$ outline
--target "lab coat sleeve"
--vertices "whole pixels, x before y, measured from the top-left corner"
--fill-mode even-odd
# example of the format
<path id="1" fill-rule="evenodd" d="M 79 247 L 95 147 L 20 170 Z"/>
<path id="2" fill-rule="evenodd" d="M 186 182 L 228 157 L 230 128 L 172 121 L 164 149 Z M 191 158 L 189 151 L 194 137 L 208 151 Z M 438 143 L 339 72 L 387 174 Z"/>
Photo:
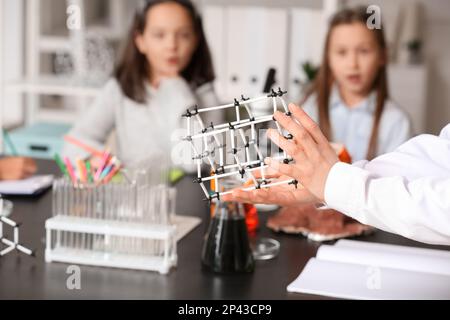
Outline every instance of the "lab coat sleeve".
<path id="1" fill-rule="evenodd" d="M 426 243 L 448 245 L 450 244 L 450 178 L 425 177 L 412 180 L 408 180 L 401 176 L 376 176 L 361 167 L 354 166 L 343 163 L 336 163 L 329 172 L 325 187 L 325 201 L 328 206 L 340 211 L 364 224 L 370 225 L 386 231 L 396 233 L 408 238 Z"/>

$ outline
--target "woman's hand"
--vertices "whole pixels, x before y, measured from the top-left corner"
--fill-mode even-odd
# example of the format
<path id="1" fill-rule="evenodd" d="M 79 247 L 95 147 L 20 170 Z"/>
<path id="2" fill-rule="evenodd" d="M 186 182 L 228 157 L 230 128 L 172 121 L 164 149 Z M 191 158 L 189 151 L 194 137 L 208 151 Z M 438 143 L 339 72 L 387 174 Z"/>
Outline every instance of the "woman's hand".
<path id="1" fill-rule="evenodd" d="M 35 173 L 37 169 L 35 162 L 31 158 L 19 157 L 7 157 L 0 160 L 0 180 L 15 180 L 27 178 Z"/>
<path id="2" fill-rule="evenodd" d="M 284 184 L 266 188 L 262 188 L 257 190 L 247 191 L 240 189 L 235 189 L 232 194 L 227 194 L 222 196 L 221 199 L 225 201 L 236 201 L 244 203 L 256 203 L 277 204 L 283 206 L 290 206 L 305 203 L 315 203 L 320 201 L 305 188 L 299 184 L 296 188 L 292 185 Z M 283 181 L 290 181 L 293 179 L 285 175 L 277 177 L 279 178 L 272 180 L 272 183 Z"/>
<path id="3" fill-rule="evenodd" d="M 279 112 L 274 113 L 275 120 L 292 135 L 293 139 L 289 140 L 280 135 L 277 131 L 272 129 L 268 131 L 268 135 L 271 140 L 293 158 L 293 163 L 286 164 L 270 158 L 265 159 L 265 161 L 273 171 L 279 175 L 278 179 L 295 179 L 300 182 L 297 190 L 291 185 L 272 187 L 248 192 L 241 190 L 234 190 L 232 195 L 224 195 L 223 199 L 227 201 L 235 200 L 244 202 L 275 203 L 282 205 L 295 205 L 310 202 L 323 202 L 325 185 L 328 174 L 332 166 L 339 161 L 335 152 L 315 122 L 300 108 L 294 104 L 290 104 L 289 109 L 292 113 L 291 117 Z"/>
<path id="4" fill-rule="evenodd" d="M 271 159 L 267 159 L 267 164 L 273 169 L 280 173 L 296 179 L 318 199 L 324 201 L 324 190 L 327 177 L 332 166 L 339 161 L 338 157 L 336 153 L 320 130 L 319 126 L 300 108 L 293 104 L 288 105 L 293 116 L 290 117 L 280 112 L 276 112 L 274 116 L 281 126 L 294 136 L 292 140 L 286 139 L 273 129 L 268 131 L 269 138 L 295 160 L 293 164 L 285 164 Z"/>

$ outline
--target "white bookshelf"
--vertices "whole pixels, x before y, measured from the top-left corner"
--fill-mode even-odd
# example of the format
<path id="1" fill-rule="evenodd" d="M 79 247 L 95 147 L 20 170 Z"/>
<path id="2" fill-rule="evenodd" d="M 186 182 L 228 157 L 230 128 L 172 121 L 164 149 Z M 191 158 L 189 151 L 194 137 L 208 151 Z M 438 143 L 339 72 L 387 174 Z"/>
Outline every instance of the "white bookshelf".
<path id="1" fill-rule="evenodd" d="M 301 64 L 307 61 L 316 63 L 320 62 L 323 41 L 325 37 L 327 19 L 342 6 L 343 0 L 303 1 L 294 0 L 270 1 L 202 0 L 201 5 L 206 36 L 209 43 L 216 72 L 215 90 L 221 100 L 227 101 L 243 94 L 255 96 L 262 92 L 269 69 L 274 68 L 276 71 L 274 87 L 280 86 L 288 91 L 288 98 L 296 102 L 299 98 L 295 93 L 300 90 L 299 80 L 304 77 L 300 68 Z"/>
<path id="2" fill-rule="evenodd" d="M 308 1 L 284 0 L 279 2 L 250 0 L 243 1 L 231 0 L 198 0 L 197 3 L 202 11 L 205 29 L 212 53 L 217 76 L 216 89 L 221 99 L 228 100 L 243 93 L 254 94 L 262 88 L 267 69 L 273 66 L 273 60 L 277 61 L 277 84 L 288 90 L 291 100 L 297 102 L 299 98 L 295 94 L 302 76 L 299 64 L 307 60 L 315 61 L 321 55 L 323 31 L 319 31 L 318 24 L 308 23 L 302 16 L 314 11 L 319 20 L 324 21 L 345 2 L 340 0 Z M 72 122 L 77 118 L 77 110 L 82 110 L 99 91 L 101 84 L 89 84 L 73 78 L 64 78 L 47 72 L 43 56 L 64 52 L 70 54 L 76 50 L 73 45 L 75 37 L 84 37 L 93 33 L 104 36 L 108 41 L 117 42 L 125 36 L 137 1 L 121 0 L 23 0 L 26 15 L 21 23 L 25 25 L 25 61 L 26 71 L 21 78 L 5 83 L 4 75 L 2 40 L 4 30 L 0 31 L 0 125 L 2 127 L 5 96 L 24 96 L 25 123 L 30 124 L 37 120 Z M 389 69 L 390 84 L 392 96 L 411 116 L 415 133 L 424 132 L 426 115 L 425 108 L 428 71 L 426 66 L 393 65 Z M 83 29 L 77 31 L 71 31 L 65 26 L 66 6 L 73 3 L 78 4 L 82 10 Z M 251 48 L 260 47 L 267 51 L 272 49 L 265 42 L 275 38 L 277 48 L 269 55 L 261 55 L 256 60 L 254 53 L 233 55 L 234 50 L 230 42 L 241 48 Z M 44 96 L 61 96 L 61 108 L 50 108 L 41 101 Z M 96 17 L 93 3 L 106 2 L 108 10 L 100 16 Z M 252 18 L 262 20 L 257 23 L 263 26 L 277 25 L 268 29 L 263 33 L 254 31 Z M 241 15 L 237 28 L 230 28 L 235 13 Z M 82 63 L 76 63 L 76 74 L 87 74 Z M 5 16 L 2 10 L 8 0 L 0 0 L 0 16 Z M 53 24 L 47 20 L 55 15 L 61 22 Z M 239 84 L 232 81 L 234 75 L 239 79 Z M 279 40 L 284 33 L 285 40 Z"/>
<path id="3" fill-rule="evenodd" d="M 18 53 L 23 53 L 23 41 L 23 22 L 25 18 L 23 16 L 23 0 L 10 1 L 8 0 L 0 0 L 0 128 L 11 127 L 11 120 L 15 121 L 20 120 L 21 112 L 16 109 L 8 109 L 4 106 L 16 105 L 20 104 L 22 98 L 18 95 L 11 95 L 5 96 L 4 86 L 6 82 L 18 76 L 23 73 L 23 62 Z M 2 152 L 2 133 L 0 129 L 0 152 Z"/>
<path id="4" fill-rule="evenodd" d="M 96 95 L 101 87 L 101 85 L 88 85 L 75 78 L 69 78 L 47 75 L 43 75 L 35 78 L 28 78 L 20 79 L 16 81 L 8 83 L 6 90 L 9 92 L 21 92 L 33 94 L 70 96 L 74 96 L 88 98 Z"/>
<path id="5" fill-rule="evenodd" d="M 0 23 L 0 130 L 0 153 L 3 153 L 3 114 L 4 108 L 3 110 L 4 101 L 3 103 L 4 92 L 3 87 L 4 89 L 4 81 L 3 77 L 4 73 L 3 66 L 3 34 L 4 32 L 3 23 Z M 0 0 L 0 22 L 3 21 L 4 5 L 3 0 Z"/>
<path id="6" fill-rule="evenodd" d="M 425 64 L 414 65 L 402 64 L 393 64 L 388 66 L 388 79 L 390 98 L 402 108 L 410 117 L 412 128 L 412 134 L 415 135 L 427 132 L 426 122 L 427 118 L 427 90 L 429 79 L 429 73 L 428 66 Z"/>
<path id="7" fill-rule="evenodd" d="M 24 121 L 27 125 L 41 119 L 53 121 L 57 119 L 71 123 L 76 119 L 77 113 L 70 109 L 66 110 L 66 101 L 71 98 L 70 105 L 76 104 L 80 109 L 88 105 L 96 95 L 103 84 L 98 82 L 94 84 L 83 81 L 83 77 L 89 73 L 83 58 L 79 59 L 73 58 L 84 56 L 75 54 L 84 51 L 83 42 L 76 39 L 84 39 L 94 34 L 103 38 L 117 48 L 120 41 L 125 35 L 135 2 L 119 0 L 97 0 L 93 1 L 81 0 L 25 0 L 26 22 L 25 36 L 26 44 L 25 57 L 26 71 L 22 78 L 3 84 L 3 96 L 9 94 L 23 94 L 25 98 Z M 54 74 L 49 66 L 52 62 L 52 54 L 67 54 L 71 56 L 74 67 L 74 75 L 70 78 Z M 80 8 L 81 26 L 80 30 L 69 30 L 66 25 L 67 14 L 66 9 L 70 5 L 75 5 Z M 41 98 L 45 96 L 61 96 L 61 110 L 45 110 L 46 105 Z M 97 17 L 91 12 L 98 11 L 99 5 L 107 8 L 106 13 L 101 10 L 103 16 Z M 59 20 L 59 23 L 52 23 L 52 19 Z"/>

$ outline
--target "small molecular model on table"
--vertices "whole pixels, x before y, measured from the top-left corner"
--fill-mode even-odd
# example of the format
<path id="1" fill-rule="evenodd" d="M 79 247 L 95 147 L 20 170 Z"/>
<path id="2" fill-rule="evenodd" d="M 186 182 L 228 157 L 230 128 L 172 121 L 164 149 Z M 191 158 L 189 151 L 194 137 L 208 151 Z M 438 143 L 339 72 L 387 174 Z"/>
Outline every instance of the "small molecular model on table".
<path id="1" fill-rule="evenodd" d="M 19 228 L 20 224 L 14 221 L 3 215 L 5 204 L 8 203 L 12 210 L 12 202 L 5 202 L 3 198 L 0 197 L 0 242 L 7 247 L 3 248 L 0 248 L 0 257 L 6 255 L 14 250 L 18 250 L 18 251 L 31 256 L 34 256 L 34 251 L 27 248 L 23 245 L 19 243 Z M 11 227 L 13 230 L 13 240 L 8 239 L 4 236 L 3 227 L 5 225 Z"/>

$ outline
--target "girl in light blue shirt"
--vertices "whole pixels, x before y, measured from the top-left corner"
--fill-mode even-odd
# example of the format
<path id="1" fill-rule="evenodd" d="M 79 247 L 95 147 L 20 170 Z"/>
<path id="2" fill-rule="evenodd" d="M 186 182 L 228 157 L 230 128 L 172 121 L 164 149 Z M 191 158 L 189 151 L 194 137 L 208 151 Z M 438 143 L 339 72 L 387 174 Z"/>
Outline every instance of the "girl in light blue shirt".
<path id="1" fill-rule="evenodd" d="M 353 9 L 345 9 L 339 12 L 332 18 L 326 39 L 322 64 L 315 81 L 303 104 L 305 111 L 318 123 L 328 140 L 341 143 L 346 147 L 354 161 L 365 159 L 371 159 L 381 154 L 392 151 L 410 137 L 410 121 L 406 114 L 393 102 L 389 99 L 386 70 L 387 58 L 387 50 L 382 28 L 370 30 L 365 23 L 369 17 L 365 7 Z"/>

